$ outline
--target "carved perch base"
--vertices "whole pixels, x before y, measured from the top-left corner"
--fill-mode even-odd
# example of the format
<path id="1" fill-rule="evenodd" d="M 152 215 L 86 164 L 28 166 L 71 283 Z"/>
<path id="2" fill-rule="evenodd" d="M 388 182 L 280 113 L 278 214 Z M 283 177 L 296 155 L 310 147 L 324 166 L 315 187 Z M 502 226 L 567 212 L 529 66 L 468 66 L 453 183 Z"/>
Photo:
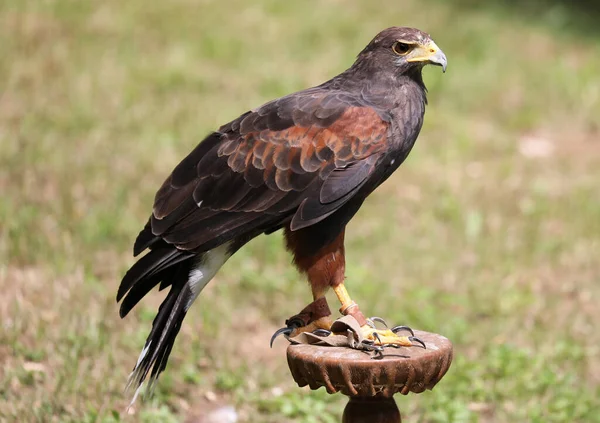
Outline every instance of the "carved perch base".
<path id="1" fill-rule="evenodd" d="M 287 350 L 288 365 L 295 381 L 301 387 L 308 385 L 313 390 L 323 387 L 331 394 L 339 392 L 350 397 L 343 414 L 343 423 L 401 423 L 400 413 L 393 398 L 393 394 L 400 393 L 406 395 L 410 392 L 420 393 L 435 386 L 449 369 L 452 360 L 453 350 L 451 342 L 441 335 L 415 330 L 415 335 L 426 343 L 427 350 L 418 346 L 384 349 L 383 358 L 373 360 L 373 354 L 348 348 L 307 345 L 290 345 Z"/>

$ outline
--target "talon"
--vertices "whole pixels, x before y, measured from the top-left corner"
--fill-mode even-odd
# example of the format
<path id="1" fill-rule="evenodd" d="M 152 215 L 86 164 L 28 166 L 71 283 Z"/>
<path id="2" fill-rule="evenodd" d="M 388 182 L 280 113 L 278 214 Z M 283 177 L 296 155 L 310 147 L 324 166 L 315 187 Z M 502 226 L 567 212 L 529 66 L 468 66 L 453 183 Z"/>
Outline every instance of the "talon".
<path id="1" fill-rule="evenodd" d="M 375 324 L 371 318 L 367 318 L 366 321 L 367 325 L 373 329 L 377 329 L 376 328 Z"/>
<path id="2" fill-rule="evenodd" d="M 372 336 L 376 339 L 380 346 L 381 344 L 382 346 L 382 342 L 380 337 L 378 333 L 377 332 L 373 332 Z"/>
<path id="3" fill-rule="evenodd" d="M 373 341 L 364 339 L 362 342 L 363 348 L 369 351 L 374 351 L 378 353 L 382 353 L 383 351 L 383 347 L 375 345 Z"/>
<path id="4" fill-rule="evenodd" d="M 292 332 L 295 329 L 292 327 L 285 327 L 278 329 L 272 336 L 270 342 L 271 349 L 274 342 L 274 341 L 279 335 L 283 334 L 287 336 L 289 336 Z"/>
<path id="5" fill-rule="evenodd" d="M 420 339 L 414 336 L 409 336 L 408 338 L 411 342 L 415 342 L 418 343 L 422 345 L 425 350 L 426 348 L 426 346 L 424 342 Z"/>
<path id="6" fill-rule="evenodd" d="M 400 326 L 400 325 L 392 328 L 391 331 L 396 334 L 401 331 L 403 330 L 408 331 L 414 338 L 414 332 L 410 327 L 406 326 Z"/>
<path id="7" fill-rule="evenodd" d="M 388 326 L 385 320 L 379 317 L 375 316 L 374 317 L 370 317 L 370 319 L 367 319 L 373 322 L 378 322 L 382 324 L 387 328 L 388 328 Z M 373 324 L 373 328 L 375 328 L 374 326 Z"/>
<path id="8" fill-rule="evenodd" d="M 375 355 L 370 359 L 378 360 L 383 359 L 384 355 L 383 356 L 383 351 L 382 349 L 380 350 L 375 350 Z"/>
<path id="9" fill-rule="evenodd" d="M 312 332 L 312 334 L 323 337 L 328 337 L 332 332 L 328 330 L 320 328 L 318 328 Z"/>

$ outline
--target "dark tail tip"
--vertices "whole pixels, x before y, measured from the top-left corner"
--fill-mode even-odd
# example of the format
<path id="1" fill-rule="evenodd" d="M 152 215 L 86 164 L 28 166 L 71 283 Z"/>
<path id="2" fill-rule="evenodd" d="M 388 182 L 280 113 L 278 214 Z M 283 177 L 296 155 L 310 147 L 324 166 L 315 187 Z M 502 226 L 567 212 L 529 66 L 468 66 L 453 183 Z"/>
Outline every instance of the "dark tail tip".
<path id="1" fill-rule="evenodd" d="M 132 372 L 127 383 L 126 393 L 135 388 L 135 392 L 132 402 L 133 403 L 137 397 L 144 382 L 149 374 L 150 380 L 144 394 L 151 395 L 159 375 L 166 367 L 169 356 L 182 323 L 186 314 L 188 302 L 192 295 L 186 280 L 184 283 L 174 285 L 160 307 L 157 315 L 153 322 L 152 329 L 147 339 L 144 347 Z"/>

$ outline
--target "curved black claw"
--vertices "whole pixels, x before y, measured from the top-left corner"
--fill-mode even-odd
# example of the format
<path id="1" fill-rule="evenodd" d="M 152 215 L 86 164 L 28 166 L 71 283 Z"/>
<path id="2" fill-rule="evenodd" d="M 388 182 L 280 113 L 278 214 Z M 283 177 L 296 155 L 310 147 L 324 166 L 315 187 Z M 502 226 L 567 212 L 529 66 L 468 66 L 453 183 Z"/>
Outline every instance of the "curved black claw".
<path id="1" fill-rule="evenodd" d="M 374 351 L 377 353 L 382 353 L 383 351 L 383 346 L 375 345 L 374 341 L 367 339 L 366 339 L 361 342 L 363 348 L 368 351 Z"/>
<path id="2" fill-rule="evenodd" d="M 283 334 L 287 337 L 296 329 L 303 326 L 304 322 L 296 316 L 294 316 L 289 319 L 285 321 L 286 327 L 278 329 L 272 336 L 270 342 L 271 349 L 274 341 L 279 335 Z"/>
<path id="3" fill-rule="evenodd" d="M 423 346 L 424 349 L 426 349 L 426 346 L 424 342 L 420 339 L 414 336 L 409 336 L 408 338 L 411 342 L 415 342 L 418 343 Z"/>
<path id="4" fill-rule="evenodd" d="M 401 326 L 399 325 L 392 328 L 391 327 L 391 331 L 396 334 L 402 330 L 407 331 L 414 337 L 414 332 L 410 327 L 406 326 Z"/>
<path id="5" fill-rule="evenodd" d="M 323 337 L 328 337 L 332 332 L 328 330 L 320 328 L 318 328 L 312 332 L 312 334 Z"/>
<path id="6" fill-rule="evenodd" d="M 373 336 L 379 343 L 379 345 L 382 345 L 382 342 L 380 337 L 378 333 L 374 331 Z"/>
<path id="7" fill-rule="evenodd" d="M 375 355 L 370 358 L 375 359 L 379 359 L 383 358 L 384 345 L 376 345 L 374 341 L 368 339 L 364 339 L 361 344 L 363 349 L 369 352 L 374 352 Z M 380 342 L 381 342 L 378 334 L 374 332 L 373 336 Z"/>
<path id="8" fill-rule="evenodd" d="M 383 350 L 378 349 L 374 351 L 375 355 L 370 359 L 384 359 Z"/>
<path id="9" fill-rule="evenodd" d="M 288 336 L 292 333 L 295 328 L 291 327 L 287 326 L 289 327 L 284 327 L 277 330 L 272 336 L 270 341 L 270 345 L 271 349 L 276 338 L 282 334 L 286 336 Z"/>
<path id="10" fill-rule="evenodd" d="M 371 323 L 369 325 L 374 328 L 375 328 L 374 322 L 377 322 L 383 324 L 387 329 L 388 327 L 388 326 L 385 320 L 379 317 L 375 316 L 374 316 L 367 319 L 367 323 Z"/>

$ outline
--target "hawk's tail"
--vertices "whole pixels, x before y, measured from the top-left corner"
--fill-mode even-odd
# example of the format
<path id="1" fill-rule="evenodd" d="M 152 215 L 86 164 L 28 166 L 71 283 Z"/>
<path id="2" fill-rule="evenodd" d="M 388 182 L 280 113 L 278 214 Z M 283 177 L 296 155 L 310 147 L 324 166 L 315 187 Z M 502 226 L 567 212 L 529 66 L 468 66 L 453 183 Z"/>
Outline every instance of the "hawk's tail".
<path id="1" fill-rule="evenodd" d="M 131 403 L 135 401 L 145 380 L 150 372 L 150 378 L 146 393 L 152 393 L 155 384 L 159 375 L 165 368 L 173 345 L 187 311 L 188 305 L 193 299 L 193 294 L 187 281 L 187 277 L 189 266 L 187 262 L 177 266 L 177 270 L 174 271 L 174 282 L 166 298 L 160 306 L 158 313 L 153 322 L 151 331 L 147 338 L 144 347 L 130 376 L 125 391 L 134 388 L 135 392 Z"/>
<path id="2" fill-rule="evenodd" d="M 126 390 L 135 389 L 132 404 L 136 399 L 145 380 L 149 375 L 149 383 L 145 393 L 151 393 L 161 372 L 166 368 L 168 358 L 187 311 L 202 290 L 232 253 L 226 244 L 194 256 L 165 244 L 152 250 L 131 267 L 123 279 L 117 297 L 118 301 L 125 296 L 120 309 L 120 314 L 123 318 L 142 297 L 161 281 L 160 290 L 171 285 L 169 293 L 159 308 L 158 313 L 153 322 L 151 331 L 134 368 L 130 375 Z"/>

